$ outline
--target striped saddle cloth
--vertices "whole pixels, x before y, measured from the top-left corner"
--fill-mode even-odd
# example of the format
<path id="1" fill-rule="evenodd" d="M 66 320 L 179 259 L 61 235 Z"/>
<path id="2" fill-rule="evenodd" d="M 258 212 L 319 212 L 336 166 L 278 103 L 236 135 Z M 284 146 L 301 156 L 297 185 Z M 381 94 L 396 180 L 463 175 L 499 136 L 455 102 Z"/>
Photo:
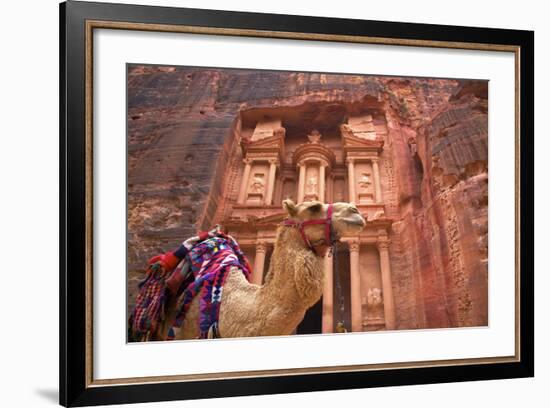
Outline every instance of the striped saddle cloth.
<path id="1" fill-rule="evenodd" d="M 176 333 L 182 326 L 187 312 L 194 298 L 198 296 L 200 316 L 198 322 L 199 338 L 219 338 L 218 322 L 224 284 L 231 267 L 238 267 L 249 281 L 251 269 L 247 259 L 236 241 L 229 236 L 221 234 L 198 243 L 190 250 L 187 256 L 174 271 L 163 275 L 161 270 L 153 268 L 149 269 L 145 278 L 139 285 L 139 291 L 134 308 L 129 320 L 129 341 L 136 341 L 149 340 L 165 316 L 164 309 L 173 296 L 177 297 L 177 311 L 176 316 L 168 335 L 168 339 L 173 339 Z M 181 282 L 177 288 L 169 288 L 169 282 Z"/>

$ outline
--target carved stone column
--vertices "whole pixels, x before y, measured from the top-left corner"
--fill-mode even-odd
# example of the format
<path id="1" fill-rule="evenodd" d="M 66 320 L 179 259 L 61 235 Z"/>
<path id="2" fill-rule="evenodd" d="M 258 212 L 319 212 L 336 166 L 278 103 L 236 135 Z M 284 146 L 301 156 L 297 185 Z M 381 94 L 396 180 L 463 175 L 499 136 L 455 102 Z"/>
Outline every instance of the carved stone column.
<path id="1" fill-rule="evenodd" d="M 274 188 L 275 184 L 275 177 L 277 164 L 277 160 L 275 159 L 270 159 L 269 161 L 270 165 L 268 178 L 267 189 L 267 193 L 265 203 L 265 205 L 272 205 Z"/>
<path id="2" fill-rule="evenodd" d="M 349 201 L 352 202 L 356 202 L 355 181 L 355 176 L 354 159 L 347 158 L 348 173 L 349 193 Z"/>
<path id="3" fill-rule="evenodd" d="M 267 246 L 265 242 L 256 242 L 256 251 L 254 265 L 254 269 L 251 278 L 251 283 L 259 285 L 262 285 L 264 267 L 265 263 L 265 257 Z"/>
<path id="4" fill-rule="evenodd" d="M 351 297 L 351 311 L 352 331 L 357 332 L 362 331 L 362 316 L 361 293 L 361 281 L 359 263 L 359 251 L 360 245 L 358 240 L 353 240 L 348 242 L 350 255 L 350 275 Z"/>
<path id="5" fill-rule="evenodd" d="M 392 285 L 389 251 L 389 242 L 386 240 L 382 240 L 377 243 L 379 252 L 381 273 L 382 281 L 384 313 L 386 325 L 386 329 L 391 330 L 396 328 L 395 320 L 395 309 Z"/>
<path id="6" fill-rule="evenodd" d="M 278 180 L 278 185 L 274 193 L 274 200 L 277 205 L 280 205 L 283 199 L 287 198 L 283 196 L 283 191 L 285 180 L 285 178 L 280 175 L 276 180 Z"/>
<path id="7" fill-rule="evenodd" d="M 319 168 L 319 201 L 324 202 L 325 202 L 325 167 L 324 163 L 321 162 Z"/>
<path id="8" fill-rule="evenodd" d="M 299 203 L 303 202 L 305 191 L 305 187 L 306 167 L 304 163 L 300 163 L 298 164 L 299 168 L 299 173 L 298 194 L 298 203 Z"/>
<path id="9" fill-rule="evenodd" d="M 332 333 L 334 325 L 333 310 L 333 258 L 327 254 L 324 260 L 324 279 L 323 294 L 322 329 L 322 333 Z"/>
<path id="10" fill-rule="evenodd" d="M 245 199 L 248 186 L 249 176 L 250 178 L 251 164 L 251 160 L 249 159 L 244 159 L 243 162 L 245 165 L 238 198 L 238 203 L 240 204 L 244 204 Z"/>
<path id="11" fill-rule="evenodd" d="M 370 161 L 372 162 L 372 166 L 375 185 L 375 202 L 380 203 L 382 202 L 382 196 L 380 178 L 379 167 L 378 162 L 378 158 L 374 158 Z"/>

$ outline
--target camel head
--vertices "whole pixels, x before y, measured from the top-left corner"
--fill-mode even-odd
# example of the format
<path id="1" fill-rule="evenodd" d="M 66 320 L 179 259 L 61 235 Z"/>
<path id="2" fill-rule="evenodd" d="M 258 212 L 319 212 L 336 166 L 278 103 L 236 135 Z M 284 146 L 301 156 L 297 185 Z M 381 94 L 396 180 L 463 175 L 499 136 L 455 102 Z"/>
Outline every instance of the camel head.
<path id="1" fill-rule="evenodd" d="M 366 225 L 366 221 L 357 208 L 353 203 L 338 202 L 333 204 L 332 226 L 337 239 L 347 235 L 355 235 L 362 231 Z M 283 208 L 287 211 L 289 218 L 300 222 L 309 220 L 320 219 L 325 219 L 327 216 L 328 205 L 318 201 L 305 202 L 300 204 L 296 204 L 291 200 L 288 199 L 283 201 Z M 319 244 L 325 242 L 325 225 L 309 225 L 305 227 L 305 232 L 308 238 L 313 245 Z"/>
<path id="2" fill-rule="evenodd" d="M 366 225 L 366 220 L 359 211 L 354 203 L 341 202 L 333 203 L 333 219 L 332 223 L 338 237 L 339 239 L 343 236 L 355 235 L 361 232 Z"/>

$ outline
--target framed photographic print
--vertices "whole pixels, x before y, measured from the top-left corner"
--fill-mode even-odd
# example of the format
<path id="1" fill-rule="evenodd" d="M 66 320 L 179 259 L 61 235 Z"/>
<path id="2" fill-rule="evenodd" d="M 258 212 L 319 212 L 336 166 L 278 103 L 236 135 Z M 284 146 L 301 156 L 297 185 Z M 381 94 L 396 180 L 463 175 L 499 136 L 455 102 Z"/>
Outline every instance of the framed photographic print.
<path id="1" fill-rule="evenodd" d="M 60 404 L 76 406 L 522 377 L 534 376 L 533 278 L 534 194 L 533 146 L 534 33 L 526 31 L 294 16 L 69 1 L 60 5 L 61 87 Z"/>

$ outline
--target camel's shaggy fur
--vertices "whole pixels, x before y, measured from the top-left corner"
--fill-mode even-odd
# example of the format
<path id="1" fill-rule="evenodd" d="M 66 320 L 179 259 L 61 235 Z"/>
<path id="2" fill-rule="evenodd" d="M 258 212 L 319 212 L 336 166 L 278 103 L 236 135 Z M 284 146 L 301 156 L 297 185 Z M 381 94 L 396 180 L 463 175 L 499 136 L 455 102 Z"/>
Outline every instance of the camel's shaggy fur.
<path id="1" fill-rule="evenodd" d="M 323 258 L 311 251 L 305 244 L 296 228 L 279 226 L 271 260 L 264 285 L 260 286 L 249 283 L 241 271 L 236 268 L 231 270 L 225 282 L 219 318 L 219 332 L 221 337 L 240 337 L 286 335 L 291 334 L 302 320 L 307 309 L 321 298 L 324 278 L 323 267 Z M 352 203 L 334 203 L 333 208 L 333 228 L 339 237 L 346 235 L 359 233 L 365 226 L 365 221 Z M 290 218 L 302 220 L 326 218 L 327 205 L 319 202 L 308 202 L 297 205 L 290 200 L 284 200 L 283 205 Z M 198 336 L 199 303 L 196 297 L 187 312 L 183 326 L 176 339 L 192 339 Z M 311 244 L 322 244 L 324 240 L 324 225 L 310 225 L 305 230 Z M 171 322 L 176 310 L 168 310 L 166 322 Z M 167 330 L 166 324 L 163 331 Z"/>

